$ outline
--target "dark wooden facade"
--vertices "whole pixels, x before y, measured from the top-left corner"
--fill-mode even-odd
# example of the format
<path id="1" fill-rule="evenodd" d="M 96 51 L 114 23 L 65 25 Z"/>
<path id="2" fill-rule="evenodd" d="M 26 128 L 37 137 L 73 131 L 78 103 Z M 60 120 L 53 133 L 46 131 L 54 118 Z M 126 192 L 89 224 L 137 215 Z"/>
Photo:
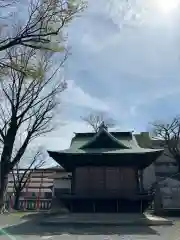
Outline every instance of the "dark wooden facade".
<path id="1" fill-rule="evenodd" d="M 49 155 L 68 171 L 72 172 L 71 189 L 71 194 L 61 194 L 60 199 L 69 210 L 75 212 L 143 212 L 147 207 L 153 198 L 153 194 L 143 190 L 142 173 L 143 169 L 150 165 L 162 152 L 162 150 L 144 149 L 140 147 L 134 139 L 132 132 L 109 132 L 103 125 L 97 133 L 89 133 L 77 134 L 72 140 L 70 148 L 67 150 L 59 152 L 49 152 Z"/>
<path id="2" fill-rule="evenodd" d="M 102 195 L 106 194 L 117 195 L 128 193 L 129 194 L 134 194 L 139 190 L 138 179 L 137 171 L 135 169 L 126 167 L 91 167 L 86 166 L 88 167 L 80 167 L 76 168 L 73 174 L 74 183 L 72 187 L 72 192 L 76 194 L 90 194 L 88 195 L 97 194 L 102 194 Z"/>

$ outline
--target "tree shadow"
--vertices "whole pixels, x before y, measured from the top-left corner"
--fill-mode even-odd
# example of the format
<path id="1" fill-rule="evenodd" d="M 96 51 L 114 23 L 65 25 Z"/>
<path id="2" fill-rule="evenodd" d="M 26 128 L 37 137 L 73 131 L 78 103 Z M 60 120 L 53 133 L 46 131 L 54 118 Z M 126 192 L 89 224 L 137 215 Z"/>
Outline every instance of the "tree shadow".
<path id="1" fill-rule="evenodd" d="M 1 234 L 2 236 L 5 232 L 6 233 L 10 235 L 33 235 L 40 236 L 61 235 L 65 234 L 72 235 L 122 235 L 159 235 L 159 233 L 153 229 L 147 226 L 105 226 L 95 225 L 89 224 L 91 225 L 73 224 L 63 224 L 60 226 L 56 226 L 48 225 L 44 226 L 40 224 L 39 219 L 35 221 L 36 220 L 32 218 L 16 225 L 11 226 L 3 228 Z"/>

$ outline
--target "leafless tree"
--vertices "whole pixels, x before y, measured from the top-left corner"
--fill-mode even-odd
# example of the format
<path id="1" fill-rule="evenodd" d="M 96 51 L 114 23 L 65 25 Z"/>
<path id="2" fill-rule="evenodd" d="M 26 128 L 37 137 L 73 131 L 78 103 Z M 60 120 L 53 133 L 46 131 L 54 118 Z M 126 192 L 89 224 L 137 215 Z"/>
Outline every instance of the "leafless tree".
<path id="1" fill-rule="evenodd" d="M 23 69 L 27 70 L 33 61 L 36 66 L 36 72 L 32 71 L 32 73 L 27 75 L 14 69 L 10 68 L 6 76 L 1 81 L 0 98 L 1 96 L 0 107 L 0 126 L 1 160 L 1 175 L 0 202 L 1 208 L 4 203 L 4 199 L 6 191 L 8 174 L 20 160 L 25 152 L 26 149 L 30 142 L 36 138 L 53 130 L 52 120 L 54 116 L 56 107 L 59 102 L 59 94 L 66 89 L 66 81 L 59 79 L 55 80 L 55 76 L 62 67 L 67 56 L 61 61 L 60 65 L 56 69 L 51 61 L 51 55 L 45 51 L 43 55 L 38 56 L 36 50 L 32 49 L 27 49 L 25 48 L 20 51 L 18 55 L 12 54 L 18 58 L 13 58 L 11 52 L 7 52 L 12 65 L 13 64 L 20 63 Z M 22 143 L 14 157 L 13 153 L 15 143 L 19 135 L 22 135 Z"/>
<path id="2" fill-rule="evenodd" d="M 162 144 L 160 145 L 162 146 L 169 151 L 165 151 L 165 155 L 166 154 L 170 157 L 174 158 L 176 161 L 178 166 L 179 174 L 180 172 L 180 118 L 179 116 L 174 118 L 173 119 L 173 120 L 168 123 L 161 122 L 159 121 L 152 123 L 154 136 L 155 136 L 160 139 Z"/>
<path id="3" fill-rule="evenodd" d="M 18 45 L 26 46 L 32 48 L 46 48 L 50 49 L 54 46 L 47 45 L 53 42 L 56 43 L 60 40 L 62 44 L 62 33 L 61 31 L 66 24 L 79 12 L 83 9 L 85 5 L 83 2 L 71 0 L 31 0 L 25 3 L 26 9 L 24 6 L 24 10 L 23 14 L 27 14 L 26 18 L 24 18 L 24 21 L 18 19 L 18 26 L 16 19 L 12 19 L 15 21 L 15 25 L 12 25 L 12 22 L 3 26 L 0 36 L 0 52 L 8 48 Z M 19 6 L 23 7 L 23 2 L 19 0 L 0 0 L 0 10 L 4 12 L 4 8 L 13 5 L 18 9 Z M 54 38 L 53 40 L 53 36 L 58 36 L 58 38 Z M 12 26 L 14 30 L 12 33 Z M 20 12 L 17 14 L 21 14 Z M 27 8 L 28 3 L 28 10 Z"/>
<path id="4" fill-rule="evenodd" d="M 18 65 L 14 65 L 12 66 L 7 55 L 6 54 L 6 50 L 15 47 L 22 47 L 26 46 L 27 48 L 36 49 L 40 51 L 43 49 L 54 52 L 60 52 L 60 53 L 66 49 L 65 44 L 66 38 L 65 33 L 65 29 L 68 23 L 76 16 L 85 8 L 85 2 L 78 0 L 32 0 L 28 1 L 16 0 L 0 0 L 0 68 L 0 72 L 4 74 L 4 69 L 9 68 L 15 68 L 16 70 L 20 70 Z M 23 70 L 21 67 L 21 71 Z"/>
<path id="5" fill-rule="evenodd" d="M 15 199 L 14 204 L 14 209 L 18 210 L 19 208 L 19 199 L 21 195 L 21 193 L 26 186 L 30 179 L 32 173 L 36 170 L 42 167 L 45 163 L 42 153 L 39 150 L 34 156 L 32 160 L 26 168 L 21 171 L 22 167 L 20 166 L 20 162 L 16 164 L 12 171 L 13 181 L 13 186 Z M 25 160 L 24 158 L 23 160 Z"/>
<path id="6" fill-rule="evenodd" d="M 96 112 L 97 111 L 93 112 L 84 117 L 82 117 L 80 118 L 84 121 L 93 128 L 93 129 L 96 133 L 99 129 L 100 125 L 104 122 L 105 126 L 111 128 L 115 126 L 115 121 L 111 118 L 108 117 L 106 113 L 98 111 Z"/>
<path id="7" fill-rule="evenodd" d="M 16 0 L 0 0 L 0 8 L 3 9 L 7 7 L 11 6 L 17 2 Z"/>

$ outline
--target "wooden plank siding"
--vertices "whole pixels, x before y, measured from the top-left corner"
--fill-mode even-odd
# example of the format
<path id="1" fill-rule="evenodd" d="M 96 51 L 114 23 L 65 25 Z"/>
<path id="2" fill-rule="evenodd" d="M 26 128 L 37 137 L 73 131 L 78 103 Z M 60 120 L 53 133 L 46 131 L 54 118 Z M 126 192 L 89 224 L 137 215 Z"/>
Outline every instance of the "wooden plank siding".
<path id="1" fill-rule="evenodd" d="M 81 167 L 83 168 L 78 168 L 75 170 L 75 174 L 73 180 L 75 181 L 74 192 L 77 193 L 85 192 L 89 186 L 89 177 L 88 170 L 90 170 L 86 167 Z"/>
<path id="2" fill-rule="evenodd" d="M 77 194 L 111 194 L 116 194 L 124 192 L 128 192 L 132 193 L 136 192 L 138 186 L 137 185 L 136 173 L 134 169 L 123 167 L 80 167 L 76 169 L 74 179 L 75 177 L 74 182 L 75 187 L 74 192 Z"/>

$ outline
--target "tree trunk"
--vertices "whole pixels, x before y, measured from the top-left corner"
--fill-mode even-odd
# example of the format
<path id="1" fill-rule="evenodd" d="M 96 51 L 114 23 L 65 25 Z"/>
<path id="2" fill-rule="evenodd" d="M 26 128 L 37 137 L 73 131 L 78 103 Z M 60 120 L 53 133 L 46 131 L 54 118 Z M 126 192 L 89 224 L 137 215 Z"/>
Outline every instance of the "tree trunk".
<path id="1" fill-rule="evenodd" d="M 19 210 L 19 202 L 20 194 L 18 191 L 15 195 L 14 209 L 17 210 Z"/>
<path id="2" fill-rule="evenodd" d="M 2 214 L 5 209 L 5 203 L 7 194 L 8 178 L 8 173 L 6 176 L 5 174 L 3 175 L 1 171 L 1 175 L 0 179 L 1 177 L 0 181 L 1 179 L 0 186 L 0 211 Z"/>
<path id="3" fill-rule="evenodd" d="M 0 160 L 0 210 L 2 214 L 5 204 L 7 190 L 8 180 L 8 175 L 10 171 L 11 163 L 11 157 L 13 149 L 13 146 L 14 144 L 17 131 L 17 120 L 13 118 L 10 120 L 13 122 L 8 130 L 1 155 Z"/>

